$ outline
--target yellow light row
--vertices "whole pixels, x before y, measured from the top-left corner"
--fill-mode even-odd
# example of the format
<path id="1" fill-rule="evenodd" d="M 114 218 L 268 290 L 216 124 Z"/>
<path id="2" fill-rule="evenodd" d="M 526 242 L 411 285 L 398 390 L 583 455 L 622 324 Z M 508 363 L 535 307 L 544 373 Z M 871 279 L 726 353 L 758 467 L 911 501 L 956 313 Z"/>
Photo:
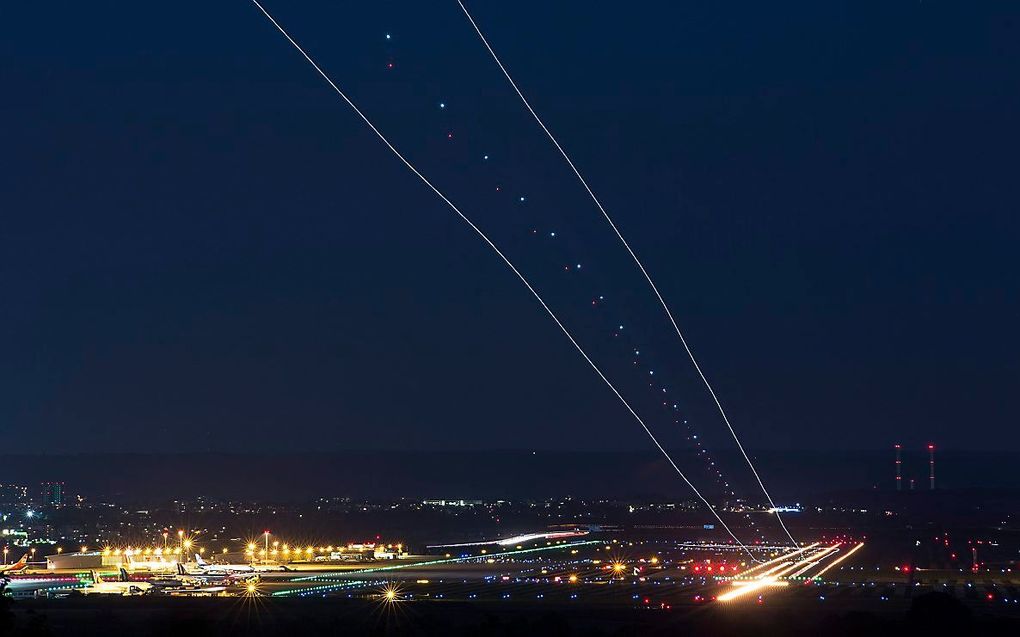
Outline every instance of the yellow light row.
<path id="1" fill-rule="evenodd" d="M 202 554 L 206 553 L 204 548 L 195 547 L 191 539 L 183 539 L 178 546 L 162 548 L 158 547 L 134 547 L 116 548 L 107 546 L 102 549 L 103 556 L 149 556 L 160 557 L 164 555 L 180 555 L 193 549 Z M 296 555 L 305 554 L 341 552 L 352 549 L 342 546 L 326 546 L 291 547 L 285 543 L 273 542 L 273 548 L 269 550 L 268 555 Z M 253 542 L 248 544 L 245 551 L 247 555 L 257 554 L 265 556 L 268 552 L 258 544 Z M 402 544 L 391 545 L 384 545 L 388 549 L 404 550 Z M 79 550 L 83 553 L 88 551 L 88 546 L 82 545 Z M 228 548 L 222 548 L 222 553 L 228 553 Z M 62 553 L 62 548 L 57 550 Z M 379 545 L 381 549 L 383 545 Z"/>

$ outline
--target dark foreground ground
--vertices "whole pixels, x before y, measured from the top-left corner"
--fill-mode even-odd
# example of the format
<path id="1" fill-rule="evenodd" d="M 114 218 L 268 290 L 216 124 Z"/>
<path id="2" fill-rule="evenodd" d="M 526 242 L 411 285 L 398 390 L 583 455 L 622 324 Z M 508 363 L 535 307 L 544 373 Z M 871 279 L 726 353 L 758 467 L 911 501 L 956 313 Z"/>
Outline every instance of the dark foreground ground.
<path id="1" fill-rule="evenodd" d="M 951 597 L 936 593 L 917 597 L 907 612 L 880 614 L 832 611 L 789 605 L 773 608 L 757 606 L 707 606 L 677 611 L 575 606 L 550 607 L 523 603 L 512 608 L 481 603 L 438 602 L 384 603 L 370 600 L 318 599 L 171 599 L 165 598 L 44 600 L 8 603 L 2 611 L 0 635 L 132 635 L 161 637 L 317 635 L 376 636 L 398 635 L 467 637 L 472 636 L 528 637 L 594 635 L 635 637 L 647 635 L 875 635 L 1020 635 L 1020 620 L 976 615 Z"/>

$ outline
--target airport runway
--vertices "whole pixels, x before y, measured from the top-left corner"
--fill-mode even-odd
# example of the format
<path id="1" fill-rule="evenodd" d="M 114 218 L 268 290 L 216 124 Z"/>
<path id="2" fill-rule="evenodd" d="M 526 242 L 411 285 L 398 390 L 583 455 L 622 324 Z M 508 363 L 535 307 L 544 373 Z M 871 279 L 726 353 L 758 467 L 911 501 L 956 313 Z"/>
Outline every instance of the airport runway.
<path id="1" fill-rule="evenodd" d="M 384 605 L 423 602 L 459 602 L 506 605 L 517 603 L 578 606 L 589 605 L 675 610 L 699 606 L 800 605 L 807 603 L 834 608 L 903 611 L 915 596 L 934 590 L 949 593 L 971 606 L 1011 615 L 1020 615 L 1020 579 L 982 577 L 970 573 L 946 572 L 915 573 L 866 570 L 854 564 L 868 549 L 862 542 L 813 543 L 796 550 L 763 550 L 757 564 L 725 547 L 679 543 L 614 543 L 589 541 L 537 546 L 482 555 L 418 556 L 410 559 L 348 564 L 303 563 L 290 565 L 291 572 L 262 572 L 252 591 L 241 585 L 215 595 L 275 599 L 322 597 L 368 600 Z M 87 581 L 86 573 L 30 573 L 12 576 L 7 588 L 14 597 L 59 597 L 71 595 Z M 132 580 L 144 581 L 150 574 L 135 571 Z M 182 595 L 205 593 L 182 591 Z"/>

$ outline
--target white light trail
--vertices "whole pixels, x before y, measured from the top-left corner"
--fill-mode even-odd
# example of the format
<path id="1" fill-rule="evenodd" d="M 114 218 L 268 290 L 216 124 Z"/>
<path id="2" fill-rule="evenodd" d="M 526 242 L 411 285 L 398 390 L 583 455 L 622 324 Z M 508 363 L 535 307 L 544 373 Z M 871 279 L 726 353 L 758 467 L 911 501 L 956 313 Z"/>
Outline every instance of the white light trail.
<path id="1" fill-rule="evenodd" d="M 744 583 L 742 582 L 734 582 L 734 589 L 717 597 L 717 600 L 721 602 L 727 602 L 737 598 L 757 591 L 765 588 L 787 586 L 788 582 L 779 580 L 773 577 L 769 577 Z"/>
<path id="2" fill-rule="evenodd" d="M 844 555 L 828 565 L 814 576 L 815 579 L 819 578 L 826 572 L 847 559 L 864 546 L 864 542 L 860 542 L 852 549 Z"/>
<path id="3" fill-rule="evenodd" d="M 663 308 L 693 365 L 716 405 L 738 448 L 751 470 L 772 509 L 777 508 L 749 456 L 745 450 L 729 420 L 713 387 L 702 370 L 668 306 L 651 277 L 604 207 L 571 159 L 531 105 L 496 54 L 463 2 L 457 0 L 460 7 L 474 28 L 480 39 L 511 85 L 527 109 L 560 153 L 598 208 L 641 272 Z M 798 545 L 777 511 L 775 516 L 792 544 Z"/>
<path id="4" fill-rule="evenodd" d="M 778 576 L 795 564 L 794 562 L 783 562 L 763 572 L 750 580 L 752 581 L 756 579 L 759 580 L 774 576 Z"/>
<path id="5" fill-rule="evenodd" d="M 787 560 L 792 557 L 814 548 L 818 546 L 820 542 L 816 542 L 796 550 L 785 554 L 778 557 L 755 566 L 741 574 L 741 578 L 743 578 L 758 570 L 780 561 Z"/>
<path id="6" fill-rule="evenodd" d="M 656 447 L 663 455 L 681 478 L 737 544 L 743 548 L 754 561 L 758 560 L 736 536 L 713 507 L 683 473 L 649 428 L 600 369 L 587 354 L 527 279 L 481 229 L 477 226 L 449 199 L 407 159 L 397 149 L 388 139 L 335 83 L 257 0 L 252 0 L 253 4 L 263 13 L 276 28 L 366 124 L 397 158 L 462 219 L 500 258 L 512 271 L 529 291 L 585 360 L 638 422 Z"/>
<path id="7" fill-rule="evenodd" d="M 794 578 L 800 575 L 809 570 L 818 564 L 820 562 L 817 560 L 807 562 L 805 566 L 799 570 L 794 572 L 789 575 L 789 577 Z"/>
<path id="8" fill-rule="evenodd" d="M 793 578 L 801 575 L 821 562 L 830 554 L 838 550 L 842 543 L 839 543 L 812 554 L 806 559 L 810 561 L 802 561 L 797 563 L 797 567 L 803 565 L 803 567 L 789 574 L 788 577 Z"/>
<path id="9" fill-rule="evenodd" d="M 427 548 L 451 548 L 477 546 L 486 546 L 490 545 L 511 546 L 537 540 L 549 540 L 579 537 L 588 535 L 589 531 L 558 531 L 560 532 L 537 533 L 523 534 L 506 538 L 483 541 L 461 543 L 445 544 L 427 545 Z"/>
<path id="10" fill-rule="evenodd" d="M 733 550 L 733 545 L 713 543 L 683 542 L 678 542 L 673 545 L 680 548 L 706 549 L 725 550 Z M 789 547 L 785 545 L 781 546 L 763 545 L 751 545 L 752 549 L 759 551 L 789 550 Z"/>
<path id="11" fill-rule="evenodd" d="M 769 569 L 762 572 L 749 580 L 733 580 L 734 589 L 717 597 L 718 601 L 726 602 L 768 587 L 787 586 L 789 578 L 796 577 L 812 568 L 834 551 L 838 550 L 839 544 L 821 548 L 815 543 L 798 551 L 792 552 L 748 570 L 745 574 L 772 565 Z M 797 553 L 805 553 L 800 560 L 788 560 Z"/>

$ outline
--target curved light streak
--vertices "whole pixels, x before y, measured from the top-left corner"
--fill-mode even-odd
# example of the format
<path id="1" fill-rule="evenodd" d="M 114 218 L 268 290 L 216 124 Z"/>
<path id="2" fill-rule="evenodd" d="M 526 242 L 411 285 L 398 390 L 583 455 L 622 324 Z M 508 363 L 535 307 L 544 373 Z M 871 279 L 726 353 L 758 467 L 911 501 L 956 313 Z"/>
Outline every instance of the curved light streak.
<path id="1" fill-rule="evenodd" d="M 528 101 L 491 46 L 468 10 L 461 0 L 456 0 L 484 45 L 530 113 L 560 153 L 598 208 L 641 272 L 663 308 L 694 367 L 715 403 L 722 418 L 768 501 L 771 508 L 777 509 L 762 480 L 740 441 L 726 414 L 716 393 L 702 370 L 667 304 L 646 269 L 571 159 Z M 795 545 L 798 545 L 777 511 L 776 517 L 790 541 Z"/>

